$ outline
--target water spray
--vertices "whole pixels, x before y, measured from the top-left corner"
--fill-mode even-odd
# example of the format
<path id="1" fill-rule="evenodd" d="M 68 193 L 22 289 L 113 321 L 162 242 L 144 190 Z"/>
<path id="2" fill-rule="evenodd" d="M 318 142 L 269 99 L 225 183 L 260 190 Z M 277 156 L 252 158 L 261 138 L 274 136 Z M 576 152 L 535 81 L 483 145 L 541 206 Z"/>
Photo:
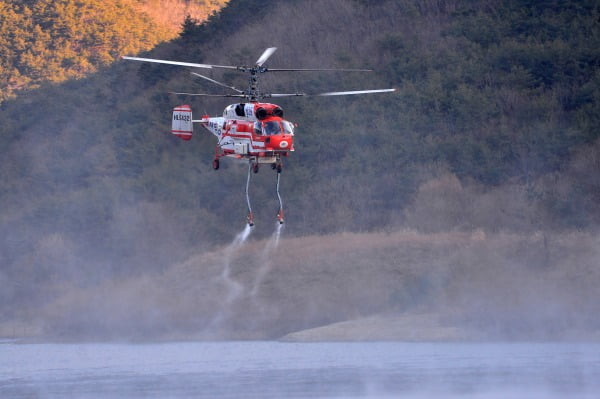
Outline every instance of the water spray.
<path id="1" fill-rule="evenodd" d="M 216 310 L 216 312 L 206 328 L 209 331 L 220 325 L 225 318 L 231 304 L 243 294 L 244 290 L 243 285 L 231 278 L 231 264 L 234 255 L 246 241 L 252 232 L 252 227 L 247 224 L 242 231 L 235 236 L 233 240 L 223 251 L 223 269 L 219 279 L 225 284 L 227 292 L 223 305 L 223 306 Z"/>
<path id="2" fill-rule="evenodd" d="M 241 295 L 243 291 L 243 286 L 239 283 L 231 278 L 231 264 L 233 256 L 242 245 L 246 242 L 252 231 L 251 225 L 246 225 L 243 231 L 237 234 L 231 244 L 224 249 L 224 261 L 223 270 L 221 274 L 221 278 L 229 288 L 227 297 L 226 298 L 226 303 L 231 303 Z"/>
<path id="3" fill-rule="evenodd" d="M 275 230 L 269 239 L 266 243 L 264 248 L 260 255 L 259 262 L 260 266 L 257 272 L 257 274 L 252 286 L 251 295 L 254 299 L 256 297 L 259 288 L 267 274 L 270 272 L 273 266 L 272 257 L 273 252 L 277 249 L 282 231 L 285 226 L 278 221 L 275 225 Z"/>

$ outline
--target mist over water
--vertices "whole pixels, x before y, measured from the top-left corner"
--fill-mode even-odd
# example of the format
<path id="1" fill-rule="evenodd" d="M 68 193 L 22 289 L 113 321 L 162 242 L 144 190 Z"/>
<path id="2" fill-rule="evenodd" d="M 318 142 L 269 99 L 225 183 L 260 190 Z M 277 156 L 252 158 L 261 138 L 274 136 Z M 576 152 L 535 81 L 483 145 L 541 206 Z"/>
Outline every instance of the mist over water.
<path id="1" fill-rule="evenodd" d="M 144 398 L 273 398 L 512 398 L 543 399 L 566 398 L 597 398 L 600 394 L 600 346 L 596 344 L 524 343 L 510 344 L 410 343 L 319 343 L 307 344 L 268 342 L 221 342 L 217 343 L 171 343 L 138 345 L 116 344 L 20 344 L 6 343 L 0 346 L 0 397 L 16 399 L 34 398 L 47 399 L 79 398 L 83 399 Z"/>

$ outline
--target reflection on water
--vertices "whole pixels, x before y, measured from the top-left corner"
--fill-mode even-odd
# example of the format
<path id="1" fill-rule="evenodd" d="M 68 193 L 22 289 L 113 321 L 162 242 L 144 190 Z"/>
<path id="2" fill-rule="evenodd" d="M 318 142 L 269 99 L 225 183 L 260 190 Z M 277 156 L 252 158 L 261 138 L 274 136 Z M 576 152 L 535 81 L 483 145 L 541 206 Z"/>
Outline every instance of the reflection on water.
<path id="1" fill-rule="evenodd" d="M 0 344 L 0 398 L 298 398 L 347 398 L 412 397 L 529 398 L 600 398 L 600 344 L 438 344 L 416 343 L 320 343 L 225 342 L 221 343 L 107 344 Z"/>

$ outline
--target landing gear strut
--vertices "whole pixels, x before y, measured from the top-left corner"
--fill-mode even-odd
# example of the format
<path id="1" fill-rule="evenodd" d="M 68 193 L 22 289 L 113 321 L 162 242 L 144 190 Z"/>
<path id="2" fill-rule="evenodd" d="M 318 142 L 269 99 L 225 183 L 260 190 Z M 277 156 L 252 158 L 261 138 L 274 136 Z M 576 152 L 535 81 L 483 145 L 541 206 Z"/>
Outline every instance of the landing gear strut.
<path id="1" fill-rule="evenodd" d="M 212 164 L 212 166 L 214 170 L 218 170 L 220 166 L 220 162 L 219 159 L 222 154 L 221 154 L 219 145 L 217 145 L 215 151 L 215 155 Z"/>
<path id="2" fill-rule="evenodd" d="M 282 171 L 282 163 L 279 161 L 271 164 L 271 168 L 274 170 L 277 170 L 277 173 L 281 173 Z"/>

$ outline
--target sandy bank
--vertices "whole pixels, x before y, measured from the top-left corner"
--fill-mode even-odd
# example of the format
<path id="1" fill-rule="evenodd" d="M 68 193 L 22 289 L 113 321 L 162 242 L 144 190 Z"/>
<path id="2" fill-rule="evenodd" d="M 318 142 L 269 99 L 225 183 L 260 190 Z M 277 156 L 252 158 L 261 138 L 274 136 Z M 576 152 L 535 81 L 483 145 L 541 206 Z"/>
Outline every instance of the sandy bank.
<path id="1" fill-rule="evenodd" d="M 380 315 L 334 323 L 319 327 L 294 332 L 281 337 L 279 341 L 290 342 L 304 342 L 341 341 L 353 342 L 366 341 L 438 342 L 466 342 L 503 340 L 507 337 L 497 337 L 491 334 L 468 327 L 454 324 L 440 315 L 432 313 L 417 313 L 402 315 L 390 316 Z M 566 331 L 560 336 L 551 338 L 543 337 L 538 334 L 516 336 L 512 339 L 520 341 L 536 340 L 565 341 L 581 341 L 600 342 L 600 331 L 574 330 Z"/>
<path id="2" fill-rule="evenodd" d="M 330 341 L 470 341 L 483 339 L 482 334 L 467 328 L 451 325 L 443 320 L 439 315 L 431 313 L 422 313 L 392 316 L 377 315 L 359 319 L 340 322 L 288 334 L 281 338 L 282 341 L 303 342 Z"/>

